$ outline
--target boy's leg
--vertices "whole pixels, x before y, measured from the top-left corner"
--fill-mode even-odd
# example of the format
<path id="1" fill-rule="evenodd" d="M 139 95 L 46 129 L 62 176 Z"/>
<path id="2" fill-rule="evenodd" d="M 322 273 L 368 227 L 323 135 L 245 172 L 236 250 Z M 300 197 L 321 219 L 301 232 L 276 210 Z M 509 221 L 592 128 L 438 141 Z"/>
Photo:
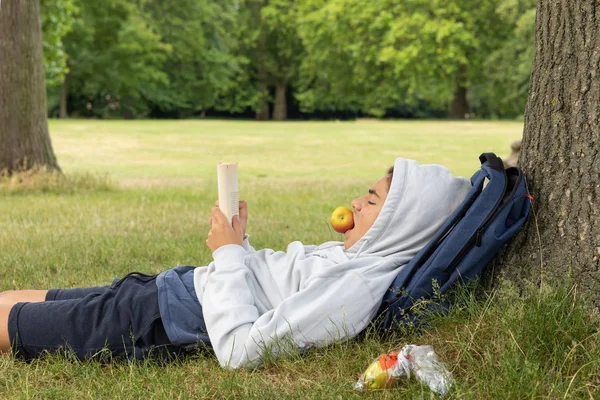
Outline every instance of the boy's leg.
<path id="1" fill-rule="evenodd" d="M 0 305 L 13 305 L 19 302 L 42 302 L 48 300 L 62 300 L 82 298 L 90 294 L 102 294 L 109 286 L 97 286 L 95 287 L 68 289 L 34 290 L 13 290 L 5 291 L 0 293 Z M 50 291 L 50 297 L 47 296 Z"/>
<path id="2" fill-rule="evenodd" d="M 89 295 L 100 295 L 109 289 L 109 286 L 95 286 L 93 287 L 72 288 L 68 289 L 52 289 L 48 290 L 45 299 L 46 301 L 63 300 L 67 300 L 80 299 L 85 297 Z"/>
<path id="3" fill-rule="evenodd" d="M 45 301 L 48 290 L 12 290 L 0 293 L 0 305 L 13 305 L 19 302 L 40 302 Z"/>
<path id="4" fill-rule="evenodd" d="M 158 289 L 155 282 L 139 282 L 133 278 L 120 285 L 89 294 L 83 298 L 67 299 L 29 303 L 18 303 L 11 308 L 6 305 L 6 311 L 0 306 L 0 346 L 13 345 L 6 347 L 18 356 L 26 360 L 37 357 L 45 351 L 53 352 L 58 351 L 73 350 L 78 357 L 83 359 L 98 356 L 102 357 L 107 354 L 102 350 L 108 350 L 112 357 L 120 357 L 141 359 L 149 355 L 170 356 L 184 354 L 184 349 L 172 345 L 167 336 L 161 319 L 158 304 Z M 2 329 L 8 331 L 7 340 L 3 341 Z M 48 300 L 52 300 L 50 294 L 51 290 L 48 294 Z"/>
<path id="5" fill-rule="evenodd" d="M 12 308 L 16 303 L 23 302 L 35 303 L 45 301 L 47 296 L 48 290 L 12 290 L 8 291 L 0 292 L 0 353 L 4 353 L 11 352 L 11 345 L 8 330 L 8 319 Z M 83 292 L 76 294 L 80 295 L 88 294 Z"/>
<path id="6" fill-rule="evenodd" d="M 8 330 L 8 319 L 12 305 L 8 305 L 0 304 L 0 353 L 4 353 L 11 352 L 11 348 L 9 335 Z"/>

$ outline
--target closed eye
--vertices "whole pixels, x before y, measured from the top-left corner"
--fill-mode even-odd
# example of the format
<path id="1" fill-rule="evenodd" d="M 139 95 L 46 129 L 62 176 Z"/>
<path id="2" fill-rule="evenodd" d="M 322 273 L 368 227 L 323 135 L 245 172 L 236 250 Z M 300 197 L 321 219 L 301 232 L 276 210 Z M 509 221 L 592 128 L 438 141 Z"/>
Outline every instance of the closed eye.
<path id="1" fill-rule="evenodd" d="M 376 204 L 370 201 L 368 201 L 368 204 L 370 205 L 374 205 Z"/>

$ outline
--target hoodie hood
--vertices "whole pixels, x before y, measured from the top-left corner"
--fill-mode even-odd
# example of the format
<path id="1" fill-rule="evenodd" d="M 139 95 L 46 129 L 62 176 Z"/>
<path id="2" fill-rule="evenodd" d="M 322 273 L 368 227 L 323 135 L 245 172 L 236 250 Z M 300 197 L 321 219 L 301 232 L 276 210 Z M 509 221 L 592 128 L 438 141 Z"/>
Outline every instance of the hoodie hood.
<path id="1" fill-rule="evenodd" d="M 389 192 L 380 213 L 372 226 L 362 238 L 346 251 L 351 258 L 366 256 L 374 256 L 399 258 L 402 263 L 407 262 L 414 257 L 419 250 L 426 245 L 451 214 L 462 202 L 471 188 L 471 182 L 463 177 L 456 177 L 446 168 L 439 165 L 420 165 L 414 160 L 399 158 L 394 162 L 394 170 Z"/>

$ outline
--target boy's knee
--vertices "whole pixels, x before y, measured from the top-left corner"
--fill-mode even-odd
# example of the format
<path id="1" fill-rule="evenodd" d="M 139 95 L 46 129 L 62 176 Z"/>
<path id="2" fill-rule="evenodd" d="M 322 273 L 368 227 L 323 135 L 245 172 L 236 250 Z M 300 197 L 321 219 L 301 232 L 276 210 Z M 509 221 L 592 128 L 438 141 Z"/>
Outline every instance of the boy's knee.
<path id="1" fill-rule="evenodd" d="M 13 305 L 19 302 L 40 302 L 45 301 L 45 297 L 47 292 L 46 290 L 9 290 L 0 293 L 0 305 Z"/>
<path id="2" fill-rule="evenodd" d="M 13 299 L 15 295 L 14 292 L 17 292 L 14 290 L 10 290 L 6 291 L 0 292 L 0 304 L 13 304 L 12 299 Z"/>

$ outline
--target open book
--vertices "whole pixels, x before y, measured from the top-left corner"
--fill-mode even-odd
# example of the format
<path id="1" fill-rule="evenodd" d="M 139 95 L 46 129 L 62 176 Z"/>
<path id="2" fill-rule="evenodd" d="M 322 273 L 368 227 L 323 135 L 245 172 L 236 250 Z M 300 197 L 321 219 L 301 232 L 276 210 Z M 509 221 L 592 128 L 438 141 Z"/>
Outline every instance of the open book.
<path id="1" fill-rule="evenodd" d="M 218 196 L 219 207 L 231 223 L 232 219 L 234 215 L 239 215 L 238 179 L 238 172 L 237 163 L 222 163 L 217 164 Z"/>

